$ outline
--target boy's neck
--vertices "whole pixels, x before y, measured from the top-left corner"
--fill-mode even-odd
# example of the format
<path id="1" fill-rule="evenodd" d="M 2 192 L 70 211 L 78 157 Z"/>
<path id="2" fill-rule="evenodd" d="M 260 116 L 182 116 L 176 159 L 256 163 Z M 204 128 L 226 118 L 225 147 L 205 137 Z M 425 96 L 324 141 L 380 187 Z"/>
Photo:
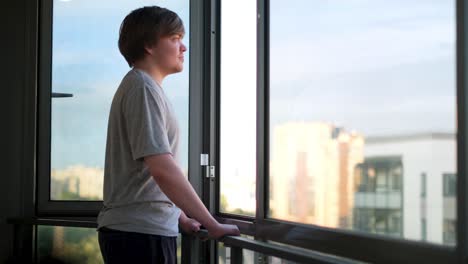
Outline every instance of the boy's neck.
<path id="1" fill-rule="evenodd" d="M 156 82 L 160 87 L 162 87 L 162 83 L 166 75 L 160 71 L 160 70 L 156 65 L 148 63 L 145 63 L 145 61 L 141 61 L 137 62 L 132 66 L 136 69 L 142 70 L 143 71 L 150 75 Z"/>

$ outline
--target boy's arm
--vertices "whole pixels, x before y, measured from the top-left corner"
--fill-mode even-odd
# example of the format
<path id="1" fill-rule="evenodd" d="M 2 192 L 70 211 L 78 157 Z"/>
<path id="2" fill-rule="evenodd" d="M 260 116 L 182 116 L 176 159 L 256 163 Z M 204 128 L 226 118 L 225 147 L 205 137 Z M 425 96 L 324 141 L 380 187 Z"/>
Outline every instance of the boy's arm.
<path id="1" fill-rule="evenodd" d="M 171 154 L 162 154 L 160 155 L 152 155 L 144 158 L 144 162 L 149 168 L 151 174 L 161 189 L 168 197 L 174 203 L 185 212 L 204 226 L 208 231 L 209 236 L 215 238 L 215 239 L 226 235 L 240 235 L 238 227 L 234 225 L 227 225 L 218 223 L 212 216 L 206 208 L 176 163 Z"/>

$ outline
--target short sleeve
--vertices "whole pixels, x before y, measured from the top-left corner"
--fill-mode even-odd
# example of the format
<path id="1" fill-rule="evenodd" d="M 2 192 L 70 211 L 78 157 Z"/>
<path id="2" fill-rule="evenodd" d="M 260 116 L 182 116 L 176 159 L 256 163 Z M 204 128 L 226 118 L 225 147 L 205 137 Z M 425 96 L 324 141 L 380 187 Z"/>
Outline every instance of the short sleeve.
<path id="1" fill-rule="evenodd" d="M 124 101 L 123 111 L 126 129 L 132 157 L 135 160 L 140 160 L 147 156 L 161 154 L 172 154 L 168 138 L 166 127 L 166 113 L 164 101 L 161 95 L 157 94 L 157 88 L 151 87 L 146 84 L 142 84 L 132 88 Z"/>

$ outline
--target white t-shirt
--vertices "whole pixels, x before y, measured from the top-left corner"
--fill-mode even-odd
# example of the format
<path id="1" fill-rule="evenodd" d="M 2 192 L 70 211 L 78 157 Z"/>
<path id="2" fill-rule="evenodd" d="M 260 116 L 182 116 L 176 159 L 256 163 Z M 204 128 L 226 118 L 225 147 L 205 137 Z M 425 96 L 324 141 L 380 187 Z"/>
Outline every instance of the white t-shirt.
<path id="1" fill-rule="evenodd" d="M 113 98 L 109 118 L 107 137 L 104 177 L 104 206 L 98 217 L 98 228 L 105 227 L 125 231 L 166 236 L 178 236 L 178 219 L 180 215 L 180 211 L 161 190 L 151 175 L 148 168 L 143 161 L 144 156 L 168 153 L 172 154 L 177 161 L 178 158 L 179 129 L 175 114 L 170 103 L 163 90 L 147 73 L 138 69 L 131 69 L 123 79 Z"/>

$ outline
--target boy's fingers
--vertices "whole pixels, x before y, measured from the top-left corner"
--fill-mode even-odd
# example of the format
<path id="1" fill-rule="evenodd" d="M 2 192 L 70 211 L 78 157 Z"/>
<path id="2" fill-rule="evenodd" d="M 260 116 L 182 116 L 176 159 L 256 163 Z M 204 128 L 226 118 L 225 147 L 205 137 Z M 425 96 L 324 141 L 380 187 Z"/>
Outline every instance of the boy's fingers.
<path id="1" fill-rule="evenodd" d="M 192 227 L 192 231 L 194 232 L 198 232 L 200 230 L 199 226 L 195 226 L 197 225 L 193 226 Z"/>

